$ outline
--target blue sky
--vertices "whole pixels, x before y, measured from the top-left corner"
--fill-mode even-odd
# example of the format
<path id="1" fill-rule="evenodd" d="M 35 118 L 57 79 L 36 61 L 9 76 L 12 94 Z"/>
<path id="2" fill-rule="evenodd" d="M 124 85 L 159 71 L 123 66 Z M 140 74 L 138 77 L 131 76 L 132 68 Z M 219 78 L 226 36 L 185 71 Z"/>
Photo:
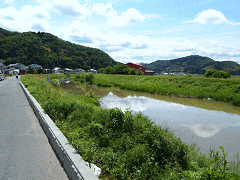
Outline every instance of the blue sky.
<path id="1" fill-rule="evenodd" d="M 109 54 L 114 60 L 125 63 L 130 62 L 138 63 L 142 62 L 149 63 L 158 60 L 165 60 L 183 57 L 190 55 L 197 55 L 206 56 L 218 61 L 223 61 L 230 60 L 240 63 L 240 0 L 138 0 L 58 0 L 3 0 L 0 4 L 0 27 L 8 30 L 21 32 L 32 31 L 41 31 L 48 32 L 70 42 L 100 49 Z"/>

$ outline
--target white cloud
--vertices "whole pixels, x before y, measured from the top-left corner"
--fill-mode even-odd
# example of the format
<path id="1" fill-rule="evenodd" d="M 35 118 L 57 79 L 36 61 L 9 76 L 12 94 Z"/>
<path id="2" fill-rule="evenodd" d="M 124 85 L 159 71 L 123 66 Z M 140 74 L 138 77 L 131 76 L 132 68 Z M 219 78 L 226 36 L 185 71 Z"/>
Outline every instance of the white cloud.
<path id="1" fill-rule="evenodd" d="M 71 40 L 71 39 L 79 43 L 84 43 L 84 39 L 86 39 L 86 43 L 91 43 L 91 46 L 95 47 L 102 48 L 106 51 L 118 51 L 122 49 L 143 49 L 147 48 L 147 44 L 149 40 L 148 36 L 138 35 L 135 36 L 127 33 L 119 34 L 112 30 L 111 31 L 103 32 L 99 30 L 95 27 L 89 24 L 83 22 L 79 20 L 75 20 L 74 22 L 60 31 L 64 36 L 65 39 Z"/>
<path id="2" fill-rule="evenodd" d="M 104 34 L 96 28 L 89 24 L 82 22 L 78 20 L 75 20 L 73 23 L 61 30 L 60 29 L 60 33 L 65 37 L 63 38 L 72 41 L 74 41 L 80 44 L 83 43 L 90 43 L 91 45 L 91 47 L 96 47 L 99 43 L 105 39 L 106 39 L 106 35 Z"/>
<path id="3" fill-rule="evenodd" d="M 10 5 L 14 5 L 15 4 L 15 0 L 6 0 L 3 2 Z"/>
<path id="4" fill-rule="evenodd" d="M 110 2 L 106 4 L 100 3 L 94 4 L 92 8 L 92 11 L 98 14 L 108 16 L 116 16 L 117 14 L 117 13 L 113 8 L 111 3 Z"/>
<path id="5" fill-rule="evenodd" d="M 41 0 L 36 0 L 37 3 L 44 8 L 48 10 L 51 10 L 53 7 L 52 2 L 53 4 L 53 1 Z"/>
<path id="6" fill-rule="evenodd" d="M 27 6 L 23 6 L 20 10 L 15 9 L 14 7 L 10 7 L 4 8 L 0 10 L 0 25 L 5 28 L 7 29 L 24 32 L 27 31 L 48 31 L 50 27 L 49 23 L 47 22 L 49 21 L 51 17 L 48 11 L 45 9 L 39 6 L 35 6 L 25 5 Z"/>
<path id="7" fill-rule="evenodd" d="M 86 6 L 79 3 L 78 0 L 50 0 L 52 1 L 46 0 L 36 0 L 40 5 L 44 7 L 50 9 L 48 10 L 52 9 L 63 15 L 71 16 L 76 17 L 87 16 L 91 14 L 91 10 Z"/>
<path id="8" fill-rule="evenodd" d="M 114 16 L 109 18 L 110 25 L 111 24 L 115 26 L 125 26 L 132 25 L 139 22 L 142 22 L 147 18 L 145 17 L 137 10 L 133 8 L 130 8 L 132 9 L 128 9 L 125 13 L 124 11 L 121 16 Z"/>
<path id="9" fill-rule="evenodd" d="M 120 15 L 119 15 L 112 9 L 111 8 L 111 13 L 108 14 L 109 16 L 108 20 L 111 25 L 123 27 L 124 26 L 128 26 L 133 25 L 137 23 L 143 23 L 144 21 L 144 20 L 152 18 L 160 18 L 160 16 L 159 15 L 149 14 L 141 14 L 140 11 L 137 10 L 133 8 L 131 8 L 124 12 Z"/>
<path id="10" fill-rule="evenodd" d="M 42 19 L 50 20 L 51 18 L 50 13 L 44 8 L 40 6 L 35 6 L 25 5 L 27 6 L 23 6 L 20 10 L 22 20 L 23 19 L 29 20 L 33 18 Z"/>
<path id="11" fill-rule="evenodd" d="M 188 23 L 192 23 L 209 24 L 218 24 L 227 23 L 229 22 L 221 12 L 213 9 L 208 9 L 210 10 L 206 10 L 200 13 L 196 16 L 194 20 L 186 21 Z"/>
<path id="12" fill-rule="evenodd" d="M 86 45 L 91 47 L 98 48 L 104 51 L 117 61 L 126 63 L 129 62 L 138 63 L 142 62 L 149 63 L 158 60 L 171 59 L 178 58 L 195 54 L 203 56 L 207 56 L 214 59 L 219 61 L 224 60 L 233 60 L 237 61 L 239 57 L 238 45 L 232 45 L 228 47 L 230 40 L 223 44 L 222 39 L 209 40 L 184 38 L 176 40 L 174 39 L 170 40 L 165 38 L 166 39 L 154 38 L 152 39 L 147 36 L 143 35 L 135 35 L 127 33 L 117 33 L 113 30 L 107 31 L 102 31 L 94 26 L 87 23 L 82 22 L 79 20 L 75 20 L 73 23 L 66 27 L 62 30 L 60 32 L 64 39 L 74 42 L 78 44 Z"/>

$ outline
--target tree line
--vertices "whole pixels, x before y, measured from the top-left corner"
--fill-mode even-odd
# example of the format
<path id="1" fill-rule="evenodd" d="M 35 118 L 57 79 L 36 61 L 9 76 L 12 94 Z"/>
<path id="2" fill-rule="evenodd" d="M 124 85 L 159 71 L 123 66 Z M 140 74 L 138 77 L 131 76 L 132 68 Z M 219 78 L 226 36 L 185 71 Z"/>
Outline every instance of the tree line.
<path id="1" fill-rule="evenodd" d="M 144 73 L 142 71 L 134 69 L 135 68 L 130 68 L 129 66 L 122 64 L 120 65 L 115 65 L 111 67 L 112 66 L 105 67 L 107 68 L 102 68 L 98 69 L 98 73 L 109 74 L 117 74 L 132 75 L 144 75 Z"/>
<path id="2" fill-rule="evenodd" d="M 4 60 L 4 64 L 7 65 L 14 63 L 20 62 L 26 65 L 29 65 L 35 63 L 40 65 L 44 68 L 48 68 L 52 69 L 54 66 L 58 66 L 62 68 L 81 68 L 86 70 L 92 68 L 97 69 L 118 64 L 118 62 L 114 61 L 108 54 L 98 49 L 75 44 L 61 39 L 49 33 L 41 32 L 36 33 L 34 32 L 25 32 L 21 33 L 8 31 L 0 28 L 0 57 Z"/>

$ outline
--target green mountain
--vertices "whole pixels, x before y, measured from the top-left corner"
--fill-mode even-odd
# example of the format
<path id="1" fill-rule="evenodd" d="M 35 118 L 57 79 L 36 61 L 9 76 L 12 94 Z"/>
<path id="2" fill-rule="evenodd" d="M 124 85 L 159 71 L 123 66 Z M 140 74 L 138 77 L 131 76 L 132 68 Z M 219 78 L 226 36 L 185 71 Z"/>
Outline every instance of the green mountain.
<path id="1" fill-rule="evenodd" d="M 69 68 L 79 68 L 86 69 L 93 68 L 97 69 L 115 65 L 120 63 L 115 61 L 106 53 L 98 49 L 79 45 L 63 40 L 49 33 L 41 32 L 36 33 L 34 32 L 25 32 L 21 33 L 8 31 L 0 28 L 0 59 L 4 59 L 4 64 L 7 65 L 13 63 L 20 62 L 26 65 L 35 63 L 40 65 L 44 68 L 53 68 L 53 66 L 59 66 L 62 68 L 68 67 Z"/>
<path id="2" fill-rule="evenodd" d="M 192 55 L 190 56 L 184 57 L 176 59 L 170 60 L 158 60 L 149 64 L 143 64 L 145 65 L 147 69 L 151 69 L 157 73 L 168 72 L 168 73 L 177 72 L 181 72 L 193 74 L 203 74 L 207 71 L 206 70 L 211 68 L 219 70 L 224 70 L 228 71 L 233 75 L 240 75 L 240 66 L 238 63 L 231 61 L 225 61 L 221 62 L 212 60 L 211 58 L 199 56 L 197 55 Z"/>

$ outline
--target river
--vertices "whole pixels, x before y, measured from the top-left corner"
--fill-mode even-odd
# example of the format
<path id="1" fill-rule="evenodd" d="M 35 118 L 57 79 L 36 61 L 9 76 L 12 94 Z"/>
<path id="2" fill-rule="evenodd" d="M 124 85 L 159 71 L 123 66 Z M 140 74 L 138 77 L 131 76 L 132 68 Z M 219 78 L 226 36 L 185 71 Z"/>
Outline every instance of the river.
<path id="1" fill-rule="evenodd" d="M 181 138 L 185 142 L 189 144 L 195 143 L 203 153 L 208 153 L 211 147 L 216 149 L 220 146 L 223 146 L 228 152 L 228 158 L 233 160 L 240 151 L 240 108 L 227 103 L 205 100 L 160 96 L 155 94 L 143 93 L 119 89 L 117 88 L 106 88 L 90 85 L 81 85 L 77 84 L 75 88 L 75 92 L 79 91 L 81 93 L 85 92 L 85 94 L 91 90 L 98 96 L 101 97 L 101 106 L 105 108 L 112 108 L 117 107 L 124 111 L 129 108 L 134 113 L 141 112 L 148 117 L 157 125 L 169 128 L 176 136 Z"/>
<path id="2" fill-rule="evenodd" d="M 122 98 L 117 96 L 110 92 L 109 94 L 101 99 L 102 107 L 109 108 L 117 107 L 122 109 L 124 111 L 129 108 L 135 113 L 140 112 L 149 117 L 154 123 L 158 125 L 167 127 L 173 131 L 176 136 L 181 138 L 185 142 L 189 144 L 196 143 L 198 147 L 200 147 L 202 152 L 207 153 L 211 147 L 213 148 L 221 146 L 224 146 L 228 152 L 230 157 L 232 157 L 238 153 L 236 152 L 240 152 L 240 140 L 239 136 L 240 132 L 240 115 L 228 113 L 221 111 L 209 110 L 196 107 L 192 106 L 183 105 L 178 103 L 169 102 L 142 96 L 129 96 Z"/>

